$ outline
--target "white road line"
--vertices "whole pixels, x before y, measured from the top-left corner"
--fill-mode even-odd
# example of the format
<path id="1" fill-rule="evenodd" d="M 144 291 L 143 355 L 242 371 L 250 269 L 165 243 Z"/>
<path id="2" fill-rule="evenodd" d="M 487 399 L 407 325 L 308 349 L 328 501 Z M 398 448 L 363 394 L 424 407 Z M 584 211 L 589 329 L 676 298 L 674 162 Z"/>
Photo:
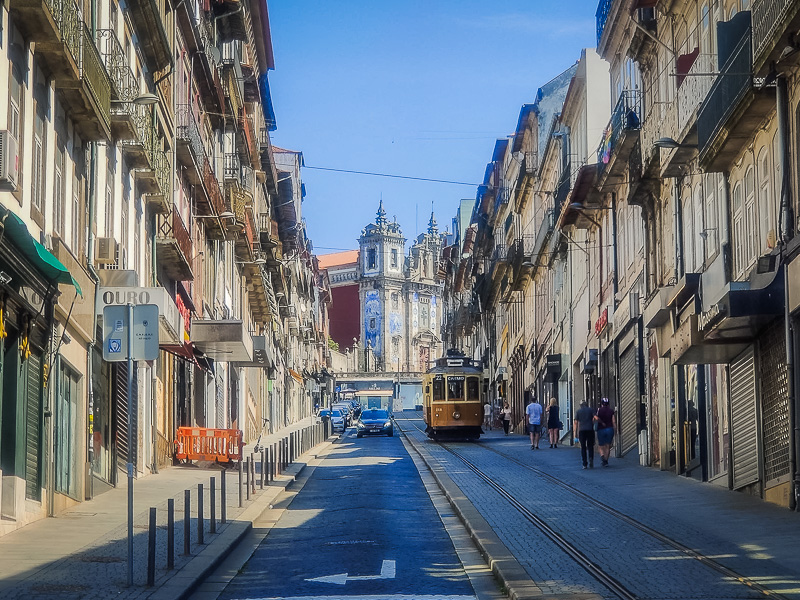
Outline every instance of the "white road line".
<path id="1" fill-rule="evenodd" d="M 296 596 L 266 597 L 235 599 L 238 600 L 476 600 L 476 596 L 452 595 L 418 595 L 396 594 L 383 594 L 379 595 L 369 595 L 347 596 L 343 595 L 323 596 L 318 595 L 310 596 Z"/>

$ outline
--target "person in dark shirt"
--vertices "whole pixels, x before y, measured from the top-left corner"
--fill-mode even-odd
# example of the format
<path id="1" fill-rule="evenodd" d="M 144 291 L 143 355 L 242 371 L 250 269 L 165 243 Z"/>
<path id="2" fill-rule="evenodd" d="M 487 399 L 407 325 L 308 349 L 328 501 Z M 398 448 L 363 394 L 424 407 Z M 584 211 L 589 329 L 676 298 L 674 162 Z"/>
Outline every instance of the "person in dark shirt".
<path id="1" fill-rule="evenodd" d="M 609 464 L 610 449 L 613 441 L 615 426 L 615 416 L 614 409 L 610 407 L 608 398 L 602 398 L 601 405 L 598 409 L 597 414 L 597 438 L 602 464 L 606 468 Z"/>
<path id="2" fill-rule="evenodd" d="M 594 411 L 590 408 L 585 400 L 580 403 L 580 408 L 576 411 L 574 419 L 574 436 L 580 443 L 583 469 L 593 468 L 595 436 L 593 425 L 595 417 Z"/>

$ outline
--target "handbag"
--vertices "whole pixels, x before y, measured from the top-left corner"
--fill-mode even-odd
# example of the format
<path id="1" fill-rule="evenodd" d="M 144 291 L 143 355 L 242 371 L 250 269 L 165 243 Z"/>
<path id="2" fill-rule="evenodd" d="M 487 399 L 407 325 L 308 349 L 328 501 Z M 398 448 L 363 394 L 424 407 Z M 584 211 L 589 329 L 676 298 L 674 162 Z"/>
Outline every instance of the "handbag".
<path id="1" fill-rule="evenodd" d="M 557 423 L 557 427 L 559 431 L 563 430 L 564 427 L 563 422 L 559 420 Z"/>

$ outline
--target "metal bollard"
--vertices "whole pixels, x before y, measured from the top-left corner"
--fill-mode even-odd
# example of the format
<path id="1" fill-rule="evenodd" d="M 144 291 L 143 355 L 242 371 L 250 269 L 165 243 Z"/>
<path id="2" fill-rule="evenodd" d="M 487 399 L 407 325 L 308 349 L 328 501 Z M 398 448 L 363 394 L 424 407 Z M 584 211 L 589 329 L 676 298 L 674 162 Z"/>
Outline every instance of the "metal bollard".
<path id="1" fill-rule="evenodd" d="M 275 461 L 275 445 L 273 444 L 268 448 L 269 476 L 269 482 L 273 482 L 274 480 L 276 466 Z"/>
<path id="2" fill-rule="evenodd" d="M 184 555 L 191 555 L 190 546 L 191 506 L 190 494 L 190 490 L 186 489 L 184 496 Z"/>
<path id="3" fill-rule="evenodd" d="M 226 477 L 226 471 L 224 467 L 221 472 L 221 523 L 224 524 L 226 523 L 226 514 L 227 500 Z"/>
<path id="4" fill-rule="evenodd" d="M 250 465 L 251 471 L 250 478 L 251 492 L 253 496 L 255 496 L 256 488 L 256 462 L 255 455 L 251 453 L 250 461 Z"/>
<path id="5" fill-rule="evenodd" d="M 210 533 L 215 535 L 216 531 L 216 482 L 215 477 L 210 477 Z"/>
<path id="6" fill-rule="evenodd" d="M 247 476 L 246 483 L 246 498 L 249 502 L 250 498 L 250 479 L 251 461 L 249 455 L 246 459 L 246 469 L 247 473 L 246 478 Z"/>
<path id="7" fill-rule="evenodd" d="M 243 507 L 243 464 L 241 459 L 238 464 L 238 471 L 239 475 L 238 490 L 239 508 Z"/>
<path id="8" fill-rule="evenodd" d="M 155 564 L 156 542 L 156 508 L 151 506 L 149 516 L 148 545 L 147 570 L 147 587 L 153 587 L 155 580 Z"/>
<path id="9" fill-rule="evenodd" d="M 198 487 L 197 532 L 198 544 L 204 544 L 204 533 L 203 496 L 203 484 L 199 482 Z"/>
<path id="10" fill-rule="evenodd" d="M 260 490 L 264 488 L 265 481 L 266 457 L 266 451 L 263 447 L 260 452 Z"/>
<path id="11" fill-rule="evenodd" d="M 168 501 L 167 530 L 167 569 L 171 569 L 174 568 L 174 499 L 170 498 Z"/>

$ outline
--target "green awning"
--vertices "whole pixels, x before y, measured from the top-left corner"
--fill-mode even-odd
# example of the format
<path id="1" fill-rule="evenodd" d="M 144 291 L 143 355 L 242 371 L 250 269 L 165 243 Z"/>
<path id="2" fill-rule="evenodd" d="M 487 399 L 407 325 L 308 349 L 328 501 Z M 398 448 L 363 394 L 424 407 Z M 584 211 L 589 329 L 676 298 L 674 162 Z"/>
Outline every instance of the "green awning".
<path id="1" fill-rule="evenodd" d="M 83 296 L 80 286 L 61 262 L 41 244 L 31 236 L 24 222 L 12 211 L 0 206 L 0 223 L 3 228 L 3 234 L 22 254 L 27 260 L 51 282 L 69 284 L 74 285 L 78 293 Z"/>

